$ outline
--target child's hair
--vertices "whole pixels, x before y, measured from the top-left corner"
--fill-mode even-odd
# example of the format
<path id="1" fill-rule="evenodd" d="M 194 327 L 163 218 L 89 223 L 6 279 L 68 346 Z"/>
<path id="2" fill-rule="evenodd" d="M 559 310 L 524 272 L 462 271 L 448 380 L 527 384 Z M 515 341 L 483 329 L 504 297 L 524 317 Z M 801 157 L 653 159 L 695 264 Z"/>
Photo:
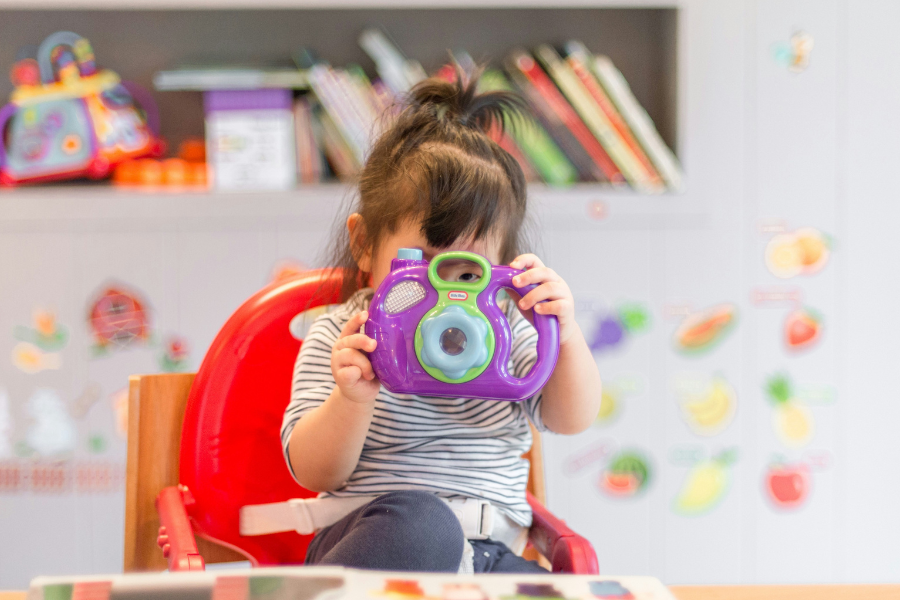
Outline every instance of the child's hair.
<path id="1" fill-rule="evenodd" d="M 336 236 L 332 265 L 344 271 L 342 297 L 344 301 L 366 284 L 368 274 L 360 271 L 354 256 L 368 250 L 374 255 L 383 239 L 408 219 L 421 219 L 423 233 L 430 245 L 439 248 L 447 247 L 462 236 L 481 239 L 494 233 L 501 238 L 500 257 L 504 263 L 510 262 L 520 252 L 522 227 L 526 211 L 526 186 L 523 173 L 517 161 L 487 134 L 494 128 L 502 130 L 505 122 L 524 113 L 524 102 L 512 92 L 499 91 L 476 93 L 480 69 L 467 77 L 457 65 L 455 81 L 433 78 L 420 82 L 410 91 L 408 103 L 374 145 L 360 176 L 358 204 L 354 210 L 361 215 L 364 231 L 354 249 L 343 228 L 343 235 Z"/>

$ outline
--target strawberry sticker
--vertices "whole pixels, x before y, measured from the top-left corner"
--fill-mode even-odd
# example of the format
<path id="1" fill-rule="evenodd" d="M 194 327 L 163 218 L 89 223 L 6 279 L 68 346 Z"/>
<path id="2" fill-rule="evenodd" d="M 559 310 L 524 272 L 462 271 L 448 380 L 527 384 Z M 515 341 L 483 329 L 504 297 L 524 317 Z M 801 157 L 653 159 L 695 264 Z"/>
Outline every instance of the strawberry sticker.
<path id="1" fill-rule="evenodd" d="M 784 328 L 784 338 L 787 349 L 798 351 L 807 349 L 815 345 L 819 340 L 821 336 L 821 316 L 809 309 L 803 308 L 792 312 L 786 317 Z"/>

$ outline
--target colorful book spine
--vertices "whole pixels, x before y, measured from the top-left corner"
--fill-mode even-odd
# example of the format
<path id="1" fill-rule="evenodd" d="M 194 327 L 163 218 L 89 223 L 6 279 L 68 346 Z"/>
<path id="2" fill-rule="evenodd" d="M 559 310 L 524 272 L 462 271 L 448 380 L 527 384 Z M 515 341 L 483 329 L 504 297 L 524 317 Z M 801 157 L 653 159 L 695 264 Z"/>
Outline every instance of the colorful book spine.
<path id="1" fill-rule="evenodd" d="M 323 175 L 323 167 L 319 141 L 317 140 L 313 117 L 313 110 L 309 96 L 302 96 L 294 102 L 294 114 L 295 134 L 297 146 L 298 178 L 301 184 L 309 185 L 321 182 Z"/>
<path id="2" fill-rule="evenodd" d="M 531 119 L 514 122 L 506 122 L 505 127 L 544 181 L 554 186 L 567 186 L 578 180 L 578 172 L 540 124 Z M 512 87 L 500 71 L 485 71 L 480 81 L 482 88 L 486 91 L 502 90 L 507 91 L 512 91 Z"/>
<path id="3" fill-rule="evenodd" d="M 358 40 L 359 44 L 375 63 L 378 74 L 391 90 L 397 95 L 407 93 L 416 83 L 428 77 L 420 63 L 414 60 L 407 59 L 383 31 L 376 29 L 368 29 L 363 31 Z"/>
<path id="4" fill-rule="evenodd" d="M 682 172 L 678 160 L 662 139 L 649 116 L 634 96 L 626 80 L 608 57 L 594 54 L 590 67 L 630 128 L 670 190 L 677 191 L 681 189 L 683 184 Z"/>
<path id="5" fill-rule="evenodd" d="M 630 185 L 637 190 L 646 192 L 660 190 L 661 186 L 653 187 L 649 174 L 604 113 L 579 80 L 567 63 L 563 61 L 554 48 L 546 43 L 536 49 L 535 56 L 569 102 L 583 122 L 603 148 Z"/>
<path id="6" fill-rule="evenodd" d="M 549 77 L 531 56 L 521 51 L 517 51 L 511 57 L 509 66 L 524 77 L 535 89 L 555 116 L 573 136 L 579 145 L 588 155 L 602 175 L 598 180 L 605 179 L 615 185 L 626 184 L 624 176 L 597 139 L 591 132 Z"/>
<path id="7" fill-rule="evenodd" d="M 516 65 L 520 58 L 527 61 L 528 55 L 515 53 L 509 57 L 505 64 L 506 71 L 513 83 L 526 98 L 534 114 L 539 122 L 555 142 L 576 170 L 578 181 L 607 181 L 606 177 L 602 170 L 593 162 L 588 154 L 549 103 L 536 89 L 525 75 Z"/>
<path id="8" fill-rule="evenodd" d="M 361 163 L 357 161 L 354 153 L 347 143 L 339 129 L 328 114 L 323 110 L 318 110 L 317 115 L 319 124 L 321 128 L 323 149 L 332 170 L 338 179 L 349 179 L 354 177 L 361 171 Z"/>
<path id="9" fill-rule="evenodd" d="M 496 141 L 498 145 L 513 157 L 518 162 L 523 173 L 524 177 L 527 182 L 537 182 L 541 181 L 541 177 L 526 157 L 522 150 L 510 135 L 508 131 L 500 130 L 499 126 L 495 126 L 494 131 L 489 133 L 490 137 Z"/>
<path id="10" fill-rule="evenodd" d="M 658 191 L 664 191 L 665 183 L 639 143 L 635 138 L 631 130 L 597 79 L 588 67 L 591 58 L 585 47 L 577 43 L 575 44 L 581 48 L 567 46 L 568 54 L 566 61 L 575 75 L 579 80 L 639 162 L 645 171 L 653 188 Z"/>
<path id="11" fill-rule="evenodd" d="M 314 92 L 353 154 L 356 163 L 362 164 L 369 146 L 369 138 L 371 131 L 363 122 L 358 110 L 352 105 L 352 94 L 348 89 L 348 82 L 343 78 L 343 74 L 325 64 L 317 64 L 309 70 L 310 83 Z"/>

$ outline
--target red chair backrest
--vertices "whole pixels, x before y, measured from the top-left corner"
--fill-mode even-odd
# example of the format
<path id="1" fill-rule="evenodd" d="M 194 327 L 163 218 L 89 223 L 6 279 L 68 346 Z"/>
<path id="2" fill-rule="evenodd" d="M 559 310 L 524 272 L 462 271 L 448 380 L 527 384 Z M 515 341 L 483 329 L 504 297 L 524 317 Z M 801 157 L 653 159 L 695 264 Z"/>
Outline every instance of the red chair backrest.
<path id="1" fill-rule="evenodd" d="M 289 325 L 293 317 L 304 310 L 339 302 L 341 282 L 340 274 L 329 271 L 309 271 L 289 280 L 271 284 L 246 301 L 228 320 L 211 345 L 196 376 L 188 400 L 182 432 L 180 455 L 180 482 L 190 490 L 196 503 L 189 510 L 196 532 L 203 537 L 238 550 L 257 565 L 298 564 L 303 562 L 311 536 L 301 536 L 294 532 L 248 537 L 239 534 L 239 511 L 242 506 L 282 501 L 292 498 L 315 496 L 294 482 L 284 459 L 280 438 L 282 418 L 290 398 L 293 366 L 302 342 L 291 335 Z"/>

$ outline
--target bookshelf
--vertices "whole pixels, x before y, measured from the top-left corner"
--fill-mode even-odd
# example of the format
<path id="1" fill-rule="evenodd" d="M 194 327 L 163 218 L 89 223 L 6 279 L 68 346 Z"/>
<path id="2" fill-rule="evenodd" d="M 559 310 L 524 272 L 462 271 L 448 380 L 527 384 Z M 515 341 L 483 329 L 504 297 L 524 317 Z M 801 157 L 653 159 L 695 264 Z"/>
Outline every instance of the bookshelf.
<path id="1" fill-rule="evenodd" d="M 346 200 L 352 198 L 354 190 L 347 184 L 328 183 L 301 187 L 287 192 L 212 192 L 140 190 L 93 184 L 77 185 L 32 186 L 0 190 L 0 233 L 43 233 L 63 230 L 72 232 L 153 231 L 204 229 L 266 229 L 278 226 L 305 229 L 329 230 Z M 557 189 L 541 184 L 531 184 L 528 190 L 532 213 L 542 226 L 594 230 L 646 230 L 703 228 L 709 224 L 706 212 L 674 201 L 672 196 L 640 196 L 626 190 L 616 190 L 592 184 L 580 184 L 564 189 Z"/>
<path id="2" fill-rule="evenodd" d="M 561 6 L 535 2 L 491 2 L 474 7 L 470 2 L 340 2 L 324 8 L 317 2 L 189 2 L 174 9 L 165 2 L 77 2 L 78 10 L 59 10 L 56 0 L 26 6 L 15 0 L 0 0 L 0 39 L 4 40 L 0 62 L 13 63 L 15 49 L 41 39 L 54 30 L 73 30 L 90 39 L 101 64 L 150 89 L 153 73 L 184 61 L 285 59 L 300 46 L 312 47 L 320 57 L 337 66 L 355 63 L 374 74 L 374 64 L 357 43 L 358 32 L 373 26 L 385 29 L 408 56 L 418 59 L 429 72 L 445 62 L 448 50 L 466 50 L 477 60 L 491 59 L 495 65 L 514 48 L 579 39 L 593 50 L 609 55 L 628 81 L 639 102 L 655 122 L 665 143 L 678 153 L 678 3 L 660 5 L 643 2 L 571 2 Z M 162 135 L 174 146 L 186 137 L 203 135 L 202 95 L 194 92 L 166 92 L 155 94 L 162 116 Z M 0 96 L 8 96 L 11 84 L 0 80 Z"/>

